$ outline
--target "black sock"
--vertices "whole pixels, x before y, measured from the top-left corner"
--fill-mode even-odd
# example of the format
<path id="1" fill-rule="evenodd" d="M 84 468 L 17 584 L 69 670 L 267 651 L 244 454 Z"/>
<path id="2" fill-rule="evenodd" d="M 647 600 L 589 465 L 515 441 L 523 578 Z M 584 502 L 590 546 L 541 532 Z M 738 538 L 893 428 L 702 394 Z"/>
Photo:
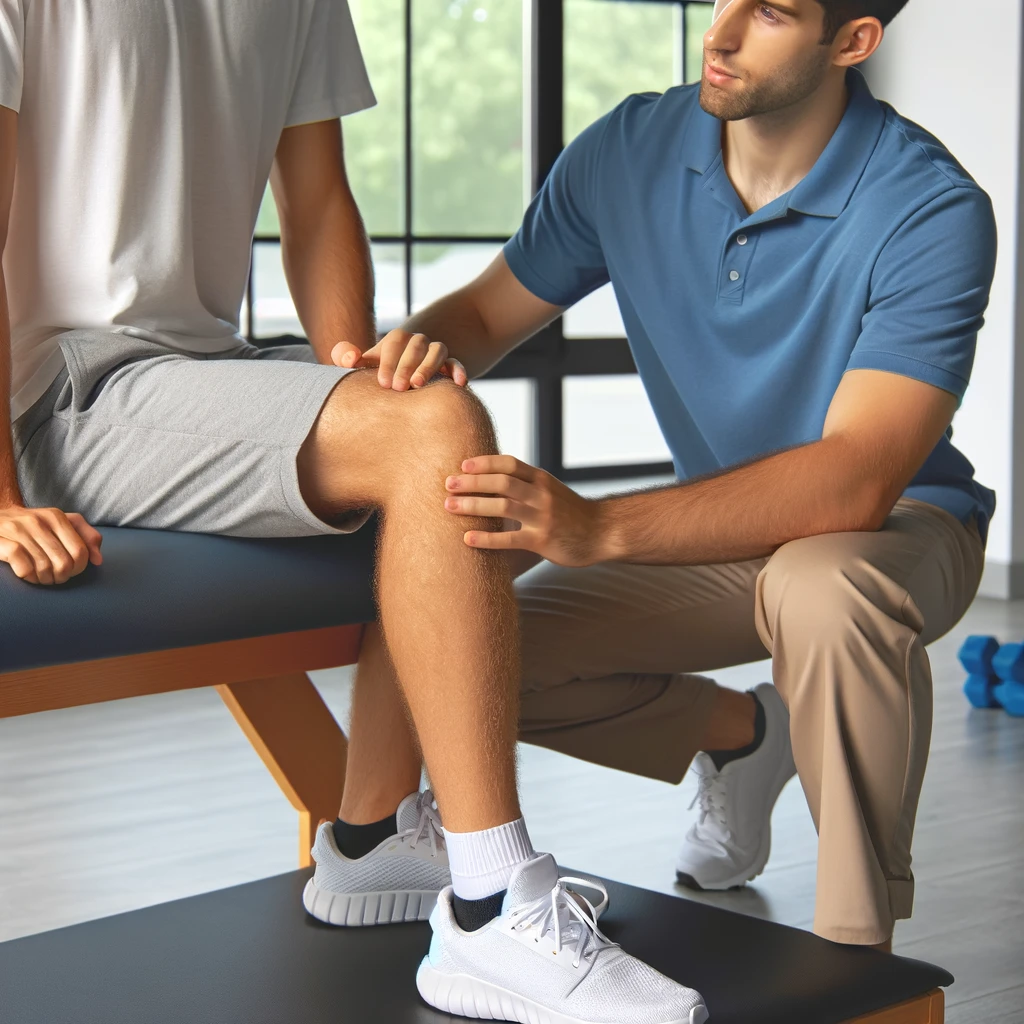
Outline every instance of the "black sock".
<path id="1" fill-rule="evenodd" d="M 763 741 L 766 729 L 766 718 L 763 706 L 755 694 L 750 691 L 750 696 L 754 699 L 756 707 L 754 728 L 755 734 L 753 742 L 739 749 L 722 751 L 704 751 L 711 757 L 719 772 L 729 763 L 748 756 L 756 751 Z"/>
<path id="2" fill-rule="evenodd" d="M 466 900 L 453 895 L 453 909 L 456 922 L 463 931 L 471 932 L 480 929 L 500 914 L 506 891 L 504 890 L 492 896 L 476 900 Z"/>
<path id="3" fill-rule="evenodd" d="M 342 855 L 349 859 L 358 859 L 364 856 L 385 840 L 397 834 L 397 826 L 396 813 L 374 823 L 363 825 L 354 825 L 337 818 L 332 827 L 336 844 Z"/>

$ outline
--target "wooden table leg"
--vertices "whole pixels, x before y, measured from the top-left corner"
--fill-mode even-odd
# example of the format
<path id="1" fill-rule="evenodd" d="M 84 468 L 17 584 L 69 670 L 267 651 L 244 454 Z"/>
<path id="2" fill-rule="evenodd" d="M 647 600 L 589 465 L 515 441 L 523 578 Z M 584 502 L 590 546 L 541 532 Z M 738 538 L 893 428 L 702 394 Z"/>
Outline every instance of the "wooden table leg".
<path id="1" fill-rule="evenodd" d="M 308 867 L 312 862 L 310 851 L 319 821 L 324 818 L 333 821 L 340 805 L 344 782 L 347 748 L 347 738 L 305 672 L 272 678 L 218 685 L 216 689 L 286 796 L 299 813 L 299 867 Z"/>
<path id="2" fill-rule="evenodd" d="M 851 1020 L 846 1024 L 944 1024 L 944 992 L 939 988 L 918 998 L 866 1015 Z"/>

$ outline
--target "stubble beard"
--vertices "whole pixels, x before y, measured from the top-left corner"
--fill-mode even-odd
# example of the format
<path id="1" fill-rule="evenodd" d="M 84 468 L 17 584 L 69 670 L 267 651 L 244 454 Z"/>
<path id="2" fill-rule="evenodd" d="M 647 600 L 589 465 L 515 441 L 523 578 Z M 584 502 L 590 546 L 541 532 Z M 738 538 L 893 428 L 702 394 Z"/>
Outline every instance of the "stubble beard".
<path id="1" fill-rule="evenodd" d="M 748 86 L 739 94 L 734 95 L 729 91 L 712 86 L 702 74 L 699 104 L 709 114 L 723 121 L 735 121 L 776 113 L 803 101 L 818 89 L 825 77 L 830 64 L 830 55 L 827 47 L 820 47 L 820 52 L 809 56 L 806 61 L 798 65 L 790 65 L 772 74 L 753 86 Z"/>

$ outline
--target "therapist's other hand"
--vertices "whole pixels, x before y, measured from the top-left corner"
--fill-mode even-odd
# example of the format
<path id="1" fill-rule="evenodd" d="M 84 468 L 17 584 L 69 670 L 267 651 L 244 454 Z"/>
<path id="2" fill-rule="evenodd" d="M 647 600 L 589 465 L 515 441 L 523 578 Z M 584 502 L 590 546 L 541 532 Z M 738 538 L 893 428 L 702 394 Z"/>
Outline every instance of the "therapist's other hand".
<path id="1" fill-rule="evenodd" d="M 598 503 L 583 498 L 552 475 L 509 456 L 479 456 L 462 462 L 462 474 L 447 477 L 445 508 L 456 515 L 502 518 L 516 521 L 520 528 L 497 533 L 473 530 L 465 534 L 465 543 L 473 548 L 530 551 L 562 566 L 582 567 L 604 560 L 603 526 Z"/>
<path id="2" fill-rule="evenodd" d="M 382 387 L 399 391 L 423 387 L 437 374 L 447 376 L 460 386 L 468 384 L 468 376 L 462 364 L 450 356 L 444 343 L 432 341 L 424 335 L 411 333 L 399 328 L 390 332 L 375 345 L 364 352 L 351 342 L 339 342 L 332 350 L 331 357 L 335 365 L 345 368 L 377 367 L 378 381 Z"/>
<path id="3" fill-rule="evenodd" d="M 102 536 L 77 513 L 65 513 L 55 508 L 27 508 L 20 505 L 10 505 L 0 509 L 0 560 L 9 564 L 15 575 L 27 582 L 38 584 L 59 584 L 82 572 L 90 562 L 95 565 L 101 564 Z"/>

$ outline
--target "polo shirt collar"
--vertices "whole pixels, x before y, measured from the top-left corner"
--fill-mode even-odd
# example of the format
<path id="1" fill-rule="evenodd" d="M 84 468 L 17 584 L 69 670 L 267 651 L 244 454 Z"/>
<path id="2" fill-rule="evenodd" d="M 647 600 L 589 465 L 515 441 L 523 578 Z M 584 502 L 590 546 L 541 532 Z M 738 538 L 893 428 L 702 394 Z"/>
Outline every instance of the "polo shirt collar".
<path id="1" fill-rule="evenodd" d="M 775 214 L 790 210 L 810 215 L 834 218 L 840 215 L 848 203 L 876 146 L 885 122 L 885 110 L 872 94 L 862 73 L 856 68 L 849 68 L 846 80 L 850 95 L 848 105 L 840 124 L 808 175 L 784 197 L 784 207 Z M 702 175 L 722 159 L 721 138 L 722 122 L 704 111 L 698 104 L 685 138 L 687 166 Z"/>

